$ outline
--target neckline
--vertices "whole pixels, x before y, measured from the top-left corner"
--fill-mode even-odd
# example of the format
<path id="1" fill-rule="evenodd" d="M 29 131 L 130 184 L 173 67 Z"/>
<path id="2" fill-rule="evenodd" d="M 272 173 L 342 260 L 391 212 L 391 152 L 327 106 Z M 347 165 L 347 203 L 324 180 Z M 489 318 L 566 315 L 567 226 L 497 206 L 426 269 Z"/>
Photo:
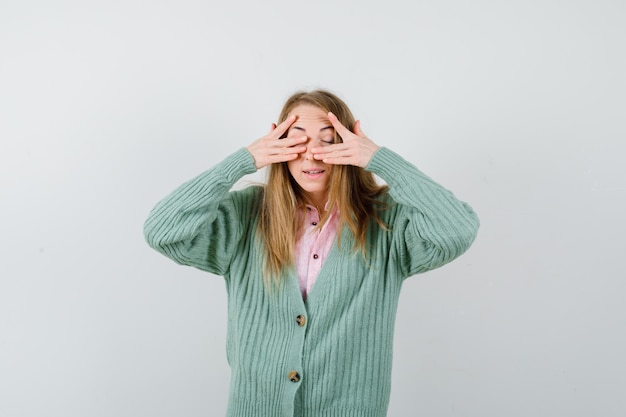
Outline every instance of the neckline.
<path id="1" fill-rule="evenodd" d="M 318 293 L 323 294 L 332 281 L 333 277 L 327 272 L 331 267 L 342 259 L 342 251 L 339 245 L 339 234 L 336 234 L 333 245 L 325 261 L 313 286 L 307 295 L 306 300 L 303 299 L 300 289 L 297 271 L 293 272 L 289 280 L 289 284 L 291 288 L 291 297 L 296 295 L 303 307 L 308 311 L 308 307 L 321 297 Z M 341 233 L 341 248 L 352 248 L 354 238 L 348 227 L 343 227 Z"/>

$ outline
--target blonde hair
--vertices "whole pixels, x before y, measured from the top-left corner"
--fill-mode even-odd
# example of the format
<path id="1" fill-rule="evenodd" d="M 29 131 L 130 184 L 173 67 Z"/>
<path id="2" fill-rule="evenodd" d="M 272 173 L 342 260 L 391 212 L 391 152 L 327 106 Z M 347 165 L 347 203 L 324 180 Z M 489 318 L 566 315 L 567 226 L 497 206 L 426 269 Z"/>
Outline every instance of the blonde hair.
<path id="1" fill-rule="evenodd" d="M 268 170 L 267 182 L 264 188 L 260 211 L 260 219 L 257 231 L 262 243 L 265 263 L 264 274 L 265 285 L 269 288 L 273 284 L 280 286 L 281 277 L 285 270 L 294 266 L 294 248 L 301 229 L 297 210 L 304 210 L 305 204 L 312 204 L 312 200 L 308 193 L 299 186 L 290 174 L 287 163 L 271 164 Z M 375 205 L 385 206 L 378 200 L 388 187 L 379 185 L 372 174 L 359 167 L 350 165 L 333 165 L 328 187 L 328 204 L 330 208 L 337 207 L 339 211 L 339 222 L 337 236 L 341 236 L 344 225 L 348 227 L 355 238 L 354 250 L 360 250 L 365 258 L 367 256 L 366 233 L 371 220 L 376 221 L 381 227 L 385 227 L 376 213 Z M 331 111 L 345 127 L 353 131 L 355 119 L 348 107 L 339 97 L 325 90 L 317 90 L 309 92 L 299 92 L 292 95 L 285 103 L 279 117 L 279 123 L 284 121 L 295 107 L 303 104 L 316 106 L 326 112 Z M 327 220 L 332 210 L 326 210 L 317 227 L 321 228 Z M 340 136 L 335 132 L 334 143 L 342 142 Z"/>

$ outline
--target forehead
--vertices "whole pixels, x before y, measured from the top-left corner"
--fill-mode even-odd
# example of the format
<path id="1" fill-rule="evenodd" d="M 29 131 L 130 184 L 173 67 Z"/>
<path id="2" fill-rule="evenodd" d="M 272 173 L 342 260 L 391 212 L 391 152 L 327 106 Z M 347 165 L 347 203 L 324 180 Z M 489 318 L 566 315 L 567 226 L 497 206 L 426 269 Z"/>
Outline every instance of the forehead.
<path id="1" fill-rule="evenodd" d="M 294 125 L 305 124 L 320 124 L 329 125 L 330 123 L 329 118 L 328 120 L 327 112 L 318 107 L 311 105 L 307 104 L 303 104 L 295 107 L 289 112 L 289 116 L 297 116 L 296 123 L 295 121 Z"/>

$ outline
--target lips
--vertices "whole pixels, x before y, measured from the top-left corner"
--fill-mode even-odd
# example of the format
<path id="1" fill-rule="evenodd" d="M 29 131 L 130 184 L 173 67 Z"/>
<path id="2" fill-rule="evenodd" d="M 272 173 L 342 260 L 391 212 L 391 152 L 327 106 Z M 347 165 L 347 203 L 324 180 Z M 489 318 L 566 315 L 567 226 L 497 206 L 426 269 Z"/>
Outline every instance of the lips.
<path id="1" fill-rule="evenodd" d="M 310 169 L 306 170 L 302 170 L 303 176 L 309 180 L 314 181 L 315 181 L 319 180 L 324 177 L 325 170 L 323 169 Z"/>

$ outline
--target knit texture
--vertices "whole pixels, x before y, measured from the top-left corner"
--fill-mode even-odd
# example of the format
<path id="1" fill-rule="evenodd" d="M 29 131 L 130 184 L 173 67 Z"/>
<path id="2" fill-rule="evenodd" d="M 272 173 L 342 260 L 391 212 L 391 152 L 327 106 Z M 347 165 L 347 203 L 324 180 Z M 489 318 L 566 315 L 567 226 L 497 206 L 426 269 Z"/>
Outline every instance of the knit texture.
<path id="1" fill-rule="evenodd" d="M 444 265 L 463 253 L 475 238 L 479 223 L 471 208 L 423 174 L 411 164 L 387 148 L 381 148 L 374 155 L 366 169 L 376 174 L 389 185 L 389 195 L 384 198 L 390 207 L 378 213 L 390 230 L 385 231 L 373 222 L 367 233 L 368 259 L 352 250 L 354 238 L 347 227 L 342 229 L 341 247 L 333 246 L 305 303 L 301 295 L 295 270 L 287 273 L 280 290 L 269 293 L 264 286 L 262 276 L 263 267 L 261 246 L 255 236 L 262 187 L 253 186 L 237 191 L 229 190 L 243 175 L 255 172 L 254 160 L 246 149 L 239 150 L 211 169 L 179 187 L 154 208 L 145 224 L 145 238 L 151 246 L 180 264 L 189 265 L 225 277 L 228 298 L 227 356 L 232 372 L 227 417 L 382 417 L 386 415 L 390 392 L 394 325 L 400 289 L 404 278 Z"/>

